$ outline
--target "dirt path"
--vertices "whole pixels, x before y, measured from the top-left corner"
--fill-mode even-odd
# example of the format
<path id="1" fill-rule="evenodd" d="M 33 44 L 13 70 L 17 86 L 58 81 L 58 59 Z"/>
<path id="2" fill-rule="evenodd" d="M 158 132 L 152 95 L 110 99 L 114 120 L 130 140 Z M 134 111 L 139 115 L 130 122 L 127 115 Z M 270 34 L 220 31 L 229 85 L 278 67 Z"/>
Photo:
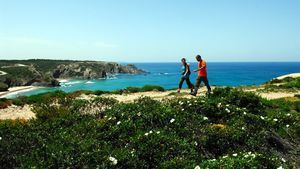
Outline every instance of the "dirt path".
<path id="1" fill-rule="evenodd" d="M 31 111 L 31 107 L 28 105 L 26 105 L 23 107 L 13 105 L 5 109 L 0 109 L 0 120 L 11 119 L 24 119 L 29 120 L 27 119 L 35 118 L 35 114 Z"/>
<path id="2" fill-rule="evenodd" d="M 124 103 L 132 102 L 140 97 L 146 96 L 151 98 L 157 100 L 169 99 L 177 97 L 186 98 L 193 98 L 194 96 L 189 95 L 189 90 L 182 90 L 181 93 L 177 93 L 176 90 L 171 90 L 163 92 L 155 91 L 147 92 L 143 92 L 127 94 L 120 95 L 116 94 L 105 94 L 100 97 L 113 98 L 121 102 L 126 102 Z M 14 105 L 4 109 L 0 109 L 0 120 L 7 119 L 18 119 L 16 118 L 24 119 L 28 119 L 35 118 L 35 114 L 31 111 L 31 106 L 27 105 L 23 107 L 15 106 Z M 264 92 L 258 93 L 255 89 L 251 89 L 251 92 L 254 92 L 264 98 L 269 99 L 275 99 L 287 97 L 294 97 L 295 94 L 300 94 L 300 90 L 298 93 L 278 92 Z M 90 100 L 96 97 L 98 97 L 94 95 L 82 95 L 77 99 L 81 99 Z M 203 87 L 199 89 L 197 97 L 202 96 L 204 96 L 206 92 L 206 89 L 207 88 Z M 260 89 L 259 87 L 256 89 Z"/>

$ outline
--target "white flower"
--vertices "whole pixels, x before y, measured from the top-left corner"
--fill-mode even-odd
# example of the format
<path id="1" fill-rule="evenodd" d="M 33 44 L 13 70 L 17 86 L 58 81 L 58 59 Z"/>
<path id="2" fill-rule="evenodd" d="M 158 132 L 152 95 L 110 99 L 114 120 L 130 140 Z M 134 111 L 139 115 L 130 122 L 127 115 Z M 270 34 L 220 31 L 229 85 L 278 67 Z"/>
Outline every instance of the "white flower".
<path id="1" fill-rule="evenodd" d="M 285 163 L 286 161 L 284 158 L 280 159 L 283 160 L 281 161 Z"/>
<path id="2" fill-rule="evenodd" d="M 109 117 L 108 120 L 111 120 L 113 118 Z"/>
<path id="3" fill-rule="evenodd" d="M 160 131 L 158 131 L 155 133 L 160 134 Z"/>
<path id="4" fill-rule="evenodd" d="M 256 156 L 255 154 L 251 154 L 251 155 L 254 159 Z"/>
<path id="5" fill-rule="evenodd" d="M 252 152 L 248 152 L 249 155 L 253 153 Z"/>
<path id="6" fill-rule="evenodd" d="M 242 126 L 242 130 L 245 130 L 244 126 L 243 128 Z"/>
<path id="7" fill-rule="evenodd" d="M 276 169 L 285 169 L 281 166 Z"/>
<path id="8" fill-rule="evenodd" d="M 245 115 L 248 113 L 244 112 L 242 113 Z"/>
<path id="9" fill-rule="evenodd" d="M 147 136 L 150 134 L 148 133 L 143 134 L 146 136 Z"/>
<path id="10" fill-rule="evenodd" d="M 198 145 L 199 144 L 195 141 L 194 143 L 196 147 Z"/>
<path id="11" fill-rule="evenodd" d="M 208 120 L 208 117 L 203 117 L 203 120 Z"/>
<path id="12" fill-rule="evenodd" d="M 181 110 L 184 111 L 184 108 Z"/>
<path id="13" fill-rule="evenodd" d="M 247 154 L 243 157 L 248 158 L 250 156 Z"/>
<path id="14" fill-rule="evenodd" d="M 179 104 L 182 105 L 183 105 L 183 102 L 179 101 Z"/>
<path id="15" fill-rule="evenodd" d="M 288 113 L 287 116 L 290 116 L 292 114 Z"/>
<path id="16" fill-rule="evenodd" d="M 175 120 L 173 117 L 170 121 L 170 123 L 173 123 Z"/>
<path id="17" fill-rule="evenodd" d="M 231 105 L 227 104 L 226 103 L 226 107 L 229 107 Z"/>
<path id="18" fill-rule="evenodd" d="M 116 165 L 118 161 L 117 160 L 117 159 L 113 157 L 109 157 L 109 160 L 113 163 L 111 164 Z"/>
<path id="19" fill-rule="evenodd" d="M 152 130 L 148 133 L 151 134 L 153 133 Z"/>
<path id="20" fill-rule="evenodd" d="M 2 140 L 2 137 L 0 137 L 0 140 Z"/>
<path id="21" fill-rule="evenodd" d="M 279 120 L 275 118 L 275 119 L 272 120 L 276 122 Z"/>
<path id="22" fill-rule="evenodd" d="M 263 120 L 266 119 L 262 116 L 259 117 Z"/>
<path id="23" fill-rule="evenodd" d="M 230 113 L 230 111 L 227 107 L 225 110 L 229 113 Z"/>
<path id="24" fill-rule="evenodd" d="M 194 103 L 197 103 L 197 100 L 195 100 Z"/>
<path id="25" fill-rule="evenodd" d="M 140 116 L 141 116 L 141 112 L 138 112 L 137 115 Z"/>
<path id="26" fill-rule="evenodd" d="M 227 158 L 229 156 L 227 155 L 226 155 L 221 158 Z"/>
<path id="27" fill-rule="evenodd" d="M 191 102 L 189 105 L 190 106 L 192 106 Z"/>
<path id="28" fill-rule="evenodd" d="M 218 103 L 217 106 L 219 109 L 221 107 L 222 103 Z"/>
<path id="29" fill-rule="evenodd" d="M 205 101 L 203 100 L 201 100 L 201 103 L 205 103 Z"/>
<path id="30" fill-rule="evenodd" d="M 117 125 L 121 124 L 121 121 L 119 121 L 118 120 Z"/>
<path id="31" fill-rule="evenodd" d="M 235 157 L 237 156 L 237 153 L 233 154 L 231 155 Z"/>
<path id="32" fill-rule="evenodd" d="M 200 169 L 200 166 L 198 165 L 193 169 Z"/>
<path id="33" fill-rule="evenodd" d="M 290 125 L 288 124 L 286 125 L 287 129 Z"/>

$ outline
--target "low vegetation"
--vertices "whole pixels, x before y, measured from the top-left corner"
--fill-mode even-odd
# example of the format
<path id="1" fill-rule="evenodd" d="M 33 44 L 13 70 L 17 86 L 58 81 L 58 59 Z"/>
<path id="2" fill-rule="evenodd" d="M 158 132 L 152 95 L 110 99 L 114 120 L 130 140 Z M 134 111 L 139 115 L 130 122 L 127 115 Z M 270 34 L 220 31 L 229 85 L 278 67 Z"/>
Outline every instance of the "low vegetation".
<path id="1" fill-rule="evenodd" d="M 196 97 L 192 99 L 177 98 L 157 101 L 147 97 L 140 98 L 132 103 L 121 103 L 116 100 L 99 96 L 92 100 L 81 100 L 74 97 L 83 93 L 92 94 L 88 91 L 84 91 L 68 94 L 60 91 L 46 94 L 19 98 L 11 102 L 15 104 L 33 103 L 33 110 L 38 118 L 27 121 L 23 120 L 6 120 L 0 121 L 0 162 L 3 168 L 200 168 L 295 168 L 299 167 L 299 136 L 300 128 L 299 99 L 291 100 L 282 99 L 269 101 L 252 94 L 229 88 L 218 88 L 208 97 Z M 132 92 L 154 90 L 152 86 L 143 88 L 126 88 Z M 99 95 L 107 92 L 96 91 Z M 156 86 L 155 90 L 161 90 Z"/>
<path id="2" fill-rule="evenodd" d="M 283 79 L 274 79 L 266 83 L 265 84 L 265 89 L 263 90 L 272 91 L 279 91 L 283 90 L 294 91 L 299 91 L 300 89 L 300 78 L 297 78 L 287 77 Z"/>

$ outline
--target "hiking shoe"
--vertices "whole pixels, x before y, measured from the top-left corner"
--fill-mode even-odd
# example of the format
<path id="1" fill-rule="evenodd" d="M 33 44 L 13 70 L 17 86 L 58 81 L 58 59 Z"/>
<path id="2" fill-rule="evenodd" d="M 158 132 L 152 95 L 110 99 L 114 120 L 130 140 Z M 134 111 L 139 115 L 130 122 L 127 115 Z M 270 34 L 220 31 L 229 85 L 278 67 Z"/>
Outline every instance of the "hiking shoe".
<path id="1" fill-rule="evenodd" d="M 198 94 L 194 93 L 190 93 L 190 95 L 196 96 Z"/>

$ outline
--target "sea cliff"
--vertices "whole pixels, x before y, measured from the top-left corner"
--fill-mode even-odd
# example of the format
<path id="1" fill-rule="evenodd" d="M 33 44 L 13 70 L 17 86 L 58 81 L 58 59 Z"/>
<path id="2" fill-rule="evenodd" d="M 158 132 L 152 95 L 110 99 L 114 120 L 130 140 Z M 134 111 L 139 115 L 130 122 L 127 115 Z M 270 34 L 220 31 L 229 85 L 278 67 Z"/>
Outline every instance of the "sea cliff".
<path id="1" fill-rule="evenodd" d="M 32 59 L 30 60 L 0 60 L 0 91 L 6 91 L 9 87 L 20 86 L 60 86 L 59 82 L 57 79 L 61 78 L 74 79 L 90 79 L 105 78 L 112 75 L 121 73 L 136 74 L 144 73 L 144 71 L 139 69 L 135 66 L 131 64 L 127 65 L 122 65 L 118 63 L 113 62 L 93 61 L 83 61 L 61 60 L 40 60 Z"/>

